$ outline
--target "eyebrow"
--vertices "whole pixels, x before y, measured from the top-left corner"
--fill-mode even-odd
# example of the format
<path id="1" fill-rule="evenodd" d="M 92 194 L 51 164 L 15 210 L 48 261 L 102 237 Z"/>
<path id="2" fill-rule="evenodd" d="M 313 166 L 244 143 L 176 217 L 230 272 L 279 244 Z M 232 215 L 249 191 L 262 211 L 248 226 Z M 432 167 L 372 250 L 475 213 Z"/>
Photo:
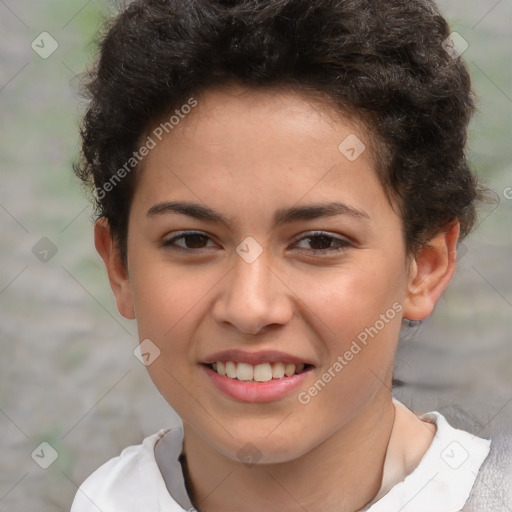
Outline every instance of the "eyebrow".
<path id="1" fill-rule="evenodd" d="M 299 206 L 277 210 L 274 216 L 274 227 L 303 220 L 312 220 L 324 217 L 331 217 L 341 215 L 346 215 L 357 219 L 370 220 L 370 216 L 364 211 L 350 206 L 340 202 L 330 202 L 326 203 Z M 163 214 L 176 213 L 192 217 L 198 219 L 218 223 L 232 229 L 232 224 L 225 216 L 209 207 L 194 203 L 188 202 L 174 201 L 172 202 L 161 202 L 154 205 L 148 210 L 146 215 L 150 217 Z"/>

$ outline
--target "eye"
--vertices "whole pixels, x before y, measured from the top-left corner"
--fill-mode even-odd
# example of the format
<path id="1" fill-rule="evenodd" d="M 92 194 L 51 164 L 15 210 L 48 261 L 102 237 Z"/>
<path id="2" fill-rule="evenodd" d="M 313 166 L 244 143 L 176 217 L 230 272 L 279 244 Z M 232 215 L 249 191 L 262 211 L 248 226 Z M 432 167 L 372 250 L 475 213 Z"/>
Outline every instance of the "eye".
<path id="1" fill-rule="evenodd" d="M 207 248 L 206 245 L 211 238 L 205 234 L 206 233 L 189 231 L 190 232 L 183 232 L 169 239 L 164 239 L 161 243 L 162 247 L 168 248 L 172 250 L 191 252 L 201 253 Z M 182 245 L 177 244 L 178 240 L 182 242 Z"/>
<path id="2" fill-rule="evenodd" d="M 311 247 L 298 250 L 302 252 L 316 255 L 342 252 L 353 244 L 344 238 L 335 237 L 324 232 L 313 232 L 295 242 L 295 246 L 305 242 Z M 171 238 L 162 240 L 161 246 L 172 250 L 196 253 L 204 253 L 208 248 L 208 242 L 213 241 L 210 236 L 202 232 L 189 231 L 179 233 Z"/>
<path id="3" fill-rule="evenodd" d="M 324 232 L 313 232 L 302 238 L 296 244 L 302 243 L 304 240 L 310 245 L 311 249 L 306 249 L 302 252 L 317 254 L 332 253 L 338 253 L 342 252 L 352 245 L 347 239 L 332 236 Z"/>

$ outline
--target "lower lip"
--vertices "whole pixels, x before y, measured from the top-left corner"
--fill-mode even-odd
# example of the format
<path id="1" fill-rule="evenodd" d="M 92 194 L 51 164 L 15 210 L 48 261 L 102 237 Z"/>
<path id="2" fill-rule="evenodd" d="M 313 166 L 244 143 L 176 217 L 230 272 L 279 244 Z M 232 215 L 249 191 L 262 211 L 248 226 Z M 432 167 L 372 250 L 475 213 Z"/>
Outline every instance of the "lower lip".
<path id="1" fill-rule="evenodd" d="M 308 376 L 311 370 L 307 370 L 291 377 L 285 377 L 264 382 L 241 381 L 224 376 L 222 376 L 205 365 L 202 366 L 206 374 L 215 387 L 228 396 L 238 401 L 255 403 L 258 402 L 269 402 L 281 399 L 295 390 L 301 385 Z"/>

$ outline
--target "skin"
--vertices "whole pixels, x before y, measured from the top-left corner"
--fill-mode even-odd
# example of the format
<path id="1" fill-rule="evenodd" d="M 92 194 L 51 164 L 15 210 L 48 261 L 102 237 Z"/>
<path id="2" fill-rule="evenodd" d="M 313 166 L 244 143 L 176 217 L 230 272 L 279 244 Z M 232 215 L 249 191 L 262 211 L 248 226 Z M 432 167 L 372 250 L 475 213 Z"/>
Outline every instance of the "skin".
<path id="1" fill-rule="evenodd" d="M 100 218 L 95 227 L 95 244 L 105 263 L 119 311 L 125 318 L 136 318 L 140 340 L 150 339 L 162 353 L 147 369 L 155 385 L 184 421 L 184 449 L 190 494 L 197 509 L 209 511 L 355 511 L 371 501 L 382 487 L 397 483 L 418 464 L 432 440 L 435 428 L 404 408 L 394 406 L 391 399 L 393 363 L 403 316 L 417 321 L 427 317 L 453 275 L 459 227 L 457 221 L 434 237 L 424 249 L 411 256 L 406 249 L 398 207 L 390 203 L 377 177 L 369 137 L 361 125 L 337 113 L 333 108 L 288 91 L 259 91 L 236 87 L 210 90 L 198 98 L 198 106 L 153 148 L 143 163 L 129 218 L 127 270 L 123 266 L 105 220 Z M 211 353 L 234 348 L 255 352 L 274 348 L 302 358 L 315 366 L 299 391 L 307 390 L 350 346 L 359 333 L 376 322 L 396 302 L 404 308 L 306 406 L 300 403 L 295 392 L 273 403 L 244 403 L 231 399 L 212 386 L 200 363 Z M 366 217 L 343 215 L 304 220 L 273 227 L 273 215 L 277 209 L 338 201 L 365 213 Z M 173 213 L 146 214 L 157 203 L 180 200 L 207 205 L 228 218 L 232 227 Z M 355 134 L 368 148 L 352 163 L 337 148 L 349 134 Z M 248 264 L 235 250 L 248 235 L 261 245 L 262 255 Z M 210 238 L 175 241 L 181 252 L 161 244 L 185 230 L 198 231 Z M 236 453 L 249 442 L 256 447 L 259 458 L 253 466 L 242 463 Z M 335 240 L 307 239 L 316 230 L 349 242 L 337 253 Z M 393 480 L 386 477 L 392 467 Z M 331 250 L 314 253 L 315 248 Z"/>

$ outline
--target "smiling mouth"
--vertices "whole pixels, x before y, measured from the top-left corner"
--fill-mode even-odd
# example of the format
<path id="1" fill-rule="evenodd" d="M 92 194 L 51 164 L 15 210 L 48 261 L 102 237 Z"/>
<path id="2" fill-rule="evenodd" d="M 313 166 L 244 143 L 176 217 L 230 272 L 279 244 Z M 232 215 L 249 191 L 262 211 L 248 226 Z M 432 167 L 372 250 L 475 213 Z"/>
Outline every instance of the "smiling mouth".
<path id="1" fill-rule="evenodd" d="M 250 382 L 267 382 L 297 375 L 310 370 L 313 366 L 309 364 L 299 364 L 279 362 L 271 363 L 264 363 L 255 365 L 232 361 L 218 361 L 211 364 L 205 364 L 213 371 L 220 375 L 234 380 Z"/>

